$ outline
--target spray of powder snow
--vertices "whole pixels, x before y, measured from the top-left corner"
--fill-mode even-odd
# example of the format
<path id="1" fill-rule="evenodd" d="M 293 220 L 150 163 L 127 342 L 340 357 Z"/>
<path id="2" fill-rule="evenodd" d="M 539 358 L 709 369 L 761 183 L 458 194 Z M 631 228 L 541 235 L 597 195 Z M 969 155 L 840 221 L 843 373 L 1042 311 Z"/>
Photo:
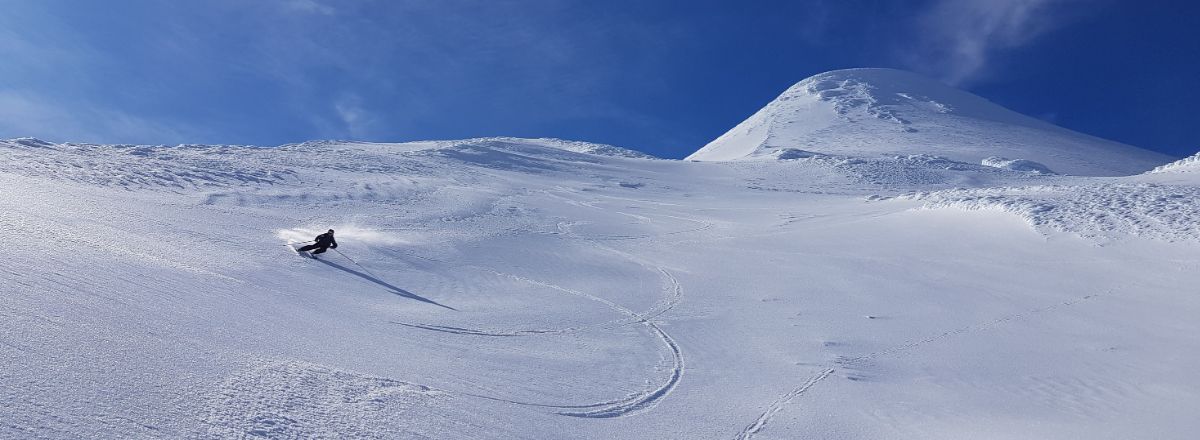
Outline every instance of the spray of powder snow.
<path id="1" fill-rule="evenodd" d="M 312 240 L 318 235 L 325 232 L 329 229 L 334 229 L 336 239 L 349 243 L 372 245 L 398 245 L 411 244 L 411 241 L 403 237 L 399 234 L 351 225 L 336 225 L 329 227 L 305 227 L 276 230 L 276 236 L 289 243 L 298 243 Z"/>

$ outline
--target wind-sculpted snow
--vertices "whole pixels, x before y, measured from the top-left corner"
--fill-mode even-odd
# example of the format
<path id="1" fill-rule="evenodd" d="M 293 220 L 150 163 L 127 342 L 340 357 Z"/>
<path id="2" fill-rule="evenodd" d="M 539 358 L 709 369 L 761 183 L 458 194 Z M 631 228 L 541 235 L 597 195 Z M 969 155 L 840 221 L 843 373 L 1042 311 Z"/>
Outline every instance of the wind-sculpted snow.
<path id="1" fill-rule="evenodd" d="M 648 159 L 652 156 L 613 146 L 553 139 L 485 138 L 456 141 L 437 141 L 394 144 L 379 144 L 343 141 L 317 141 L 272 148 L 219 145 L 183 145 L 172 147 L 135 145 L 56 144 L 30 138 L 0 140 L 0 153 L 9 165 L 8 171 L 36 177 L 46 177 L 102 186 L 188 190 L 284 183 L 305 183 L 305 173 L 328 171 L 381 174 L 424 175 L 436 173 L 437 164 L 429 161 L 430 156 L 497 169 L 537 172 L 566 172 L 574 169 L 573 163 L 597 163 L 601 157 Z"/>
<path id="2" fill-rule="evenodd" d="M 1116 239 L 1129 236 L 1143 237 L 1169 241 L 1200 240 L 1200 187 L 1187 185 L 1168 185 L 1148 183 L 1096 183 L 1090 184 L 961 189 L 912 194 L 901 197 L 921 201 L 926 209 L 954 208 L 969 210 L 995 210 L 1016 214 L 1033 226 L 1042 230 L 1068 232 L 1095 239 Z"/>
<path id="3" fill-rule="evenodd" d="M 1058 172 L 1072 175 L 1115 176 L 1140 173 L 1170 160 L 1166 155 L 1077 133 L 1011 111 L 979 97 L 912 73 L 890 69 L 848 69 L 821 73 L 800 81 L 750 117 L 688 157 L 689 160 L 718 161 L 788 158 L 790 149 L 834 155 L 872 157 L 887 154 L 899 155 L 928 154 L 976 164 L 993 155 L 1034 161 Z"/>
<path id="4" fill-rule="evenodd" d="M 287 181 L 296 181 L 295 172 L 287 168 L 245 160 L 248 148 L 232 146 L 182 146 L 170 148 L 124 145 L 56 144 L 27 139 L 11 141 L 0 141 L 0 151 L 5 161 L 7 171 L 30 176 L 48 177 L 102 186 L 116 186 L 130 189 L 145 188 L 162 188 L 178 190 L 225 186 L 281 183 Z"/>
<path id="5" fill-rule="evenodd" d="M 1038 172 L 1022 167 L 1009 167 L 956 161 L 945 157 L 925 154 L 904 155 L 852 156 L 829 155 L 798 150 L 785 150 L 780 153 L 781 164 L 757 165 L 752 162 L 732 163 L 731 167 L 762 170 L 761 174 L 750 179 L 748 188 L 770 191 L 799 192 L 834 192 L 840 189 L 847 193 L 859 192 L 866 188 L 873 188 L 877 191 L 896 192 L 921 188 L 951 188 L 961 186 L 977 186 L 989 184 L 1017 184 L 1043 181 L 1052 173 Z M 782 175 L 767 174 L 778 172 Z"/>
<path id="6" fill-rule="evenodd" d="M 1046 166 L 1033 161 L 1022 159 L 1010 159 L 1002 157 L 993 156 L 982 159 L 982 165 L 997 168 L 1014 171 L 1030 172 L 1040 174 L 1056 174 Z"/>
<path id="7" fill-rule="evenodd" d="M 586 142 L 574 141 L 551 138 L 528 139 L 504 137 L 479 139 L 482 141 L 503 142 L 511 144 L 532 144 L 580 153 L 602 156 L 642 159 L 656 159 L 656 157 L 645 153 L 616 146 Z"/>
<path id="8" fill-rule="evenodd" d="M 1149 173 L 1187 173 L 1200 172 L 1200 153 L 1196 154 L 1174 162 L 1157 167 Z"/>
<path id="9" fill-rule="evenodd" d="M 0 438 L 581 438 L 1136 438 L 1191 439 L 1200 427 L 1192 409 L 1200 405 L 1200 300 L 1192 293 L 1200 282 L 1199 183 L 1188 173 L 1160 172 L 1121 178 L 1087 178 L 1048 174 L 1024 161 L 1037 158 L 995 150 L 989 163 L 928 152 L 845 154 L 805 145 L 774 149 L 770 160 L 713 163 L 649 159 L 600 145 L 548 139 L 484 138 L 390 144 L 321 140 L 272 148 L 228 146 L 97 146 L 21 139 L 0 143 L 0 226 L 6 234 L 0 286 Z M 813 85 L 835 116 L 925 132 L 906 104 L 944 116 L 968 110 L 960 102 L 931 94 L 856 99 L 879 89 L 835 82 Z M 287 247 L 333 227 L 340 246 L 314 258 L 300 257 Z"/>
<path id="10" fill-rule="evenodd" d="M 295 438 L 331 438 L 390 439 L 423 435 L 422 426 L 434 425 L 441 415 L 431 412 L 442 401 L 450 399 L 446 393 L 432 390 L 428 387 L 384 378 L 372 377 L 301 362 L 268 362 L 227 379 L 209 400 L 206 421 L 210 428 L 201 437 L 215 439 L 238 438 L 286 439 Z"/>
<path id="11" fill-rule="evenodd" d="M 444 140 L 397 143 L 374 143 L 350 141 L 312 141 L 281 146 L 284 150 L 327 151 L 337 151 L 359 153 L 366 151 L 374 151 L 397 154 L 433 151 L 466 147 L 486 147 L 534 152 L 546 156 L 568 157 L 576 160 L 585 159 L 590 156 L 643 159 L 656 159 L 654 156 L 617 146 L 551 138 L 541 138 L 533 139 L 509 137 L 488 137 L 458 140 Z M 577 153 L 572 155 L 565 155 L 561 153 Z"/>

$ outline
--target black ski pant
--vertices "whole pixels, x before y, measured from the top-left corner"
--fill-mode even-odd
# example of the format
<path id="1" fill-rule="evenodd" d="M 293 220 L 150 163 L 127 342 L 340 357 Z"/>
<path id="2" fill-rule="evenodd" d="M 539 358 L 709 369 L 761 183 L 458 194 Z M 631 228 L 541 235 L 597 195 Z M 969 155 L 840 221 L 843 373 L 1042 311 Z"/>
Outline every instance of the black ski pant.
<path id="1" fill-rule="evenodd" d="M 318 254 L 326 252 L 329 247 L 327 246 L 322 246 L 314 244 L 310 244 L 302 247 L 297 250 L 301 252 L 309 251 L 313 254 Z"/>

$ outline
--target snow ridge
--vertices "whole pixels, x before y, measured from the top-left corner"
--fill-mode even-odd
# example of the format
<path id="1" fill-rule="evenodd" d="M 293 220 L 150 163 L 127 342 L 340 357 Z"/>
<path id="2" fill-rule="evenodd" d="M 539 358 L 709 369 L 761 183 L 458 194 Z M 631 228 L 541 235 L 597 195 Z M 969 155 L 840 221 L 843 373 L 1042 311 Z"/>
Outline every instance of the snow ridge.
<path id="1" fill-rule="evenodd" d="M 1149 174 L 1170 173 L 1183 173 L 1200 172 L 1200 153 L 1196 154 L 1174 162 L 1157 167 L 1150 171 Z"/>
<path id="2" fill-rule="evenodd" d="M 1195 203 L 1200 197 L 1200 187 L 1189 185 L 1171 185 L 1151 183 L 1096 183 L 1079 185 L 1051 185 L 958 189 L 904 195 L 899 198 L 924 201 L 923 209 L 954 208 L 968 210 L 993 210 L 1016 214 L 1038 230 L 1066 232 L 1097 240 L 1111 240 L 1129 236 L 1136 236 L 1172 242 L 1200 240 L 1200 206 Z"/>
<path id="3" fill-rule="evenodd" d="M 624 148 L 607 145 L 547 138 L 533 139 L 495 137 L 461 140 L 400 143 L 374 143 L 350 141 L 311 141 L 272 148 L 237 145 L 205 145 L 187 144 L 174 146 L 128 145 L 108 145 L 77 143 L 56 144 L 33 138 L 0 140 L 0 150 L 8 159 L 9 171 L 32 177 L 42 177 L 93 185 L 130 189 L 147 188 L 171 190 L 188 190 L 299 182 L 298 171 L 305 168 L 316 168 L 367 173 L 411 174 L 424 167 L 421 163 L 424 157 L 437 156 L 489 165 L 493 167 L 550 170 L 567 168 L 562 163 L 581 162 L 595 163 L 599 158 L 630 159 L 657 159 L 652 156 Z"/>

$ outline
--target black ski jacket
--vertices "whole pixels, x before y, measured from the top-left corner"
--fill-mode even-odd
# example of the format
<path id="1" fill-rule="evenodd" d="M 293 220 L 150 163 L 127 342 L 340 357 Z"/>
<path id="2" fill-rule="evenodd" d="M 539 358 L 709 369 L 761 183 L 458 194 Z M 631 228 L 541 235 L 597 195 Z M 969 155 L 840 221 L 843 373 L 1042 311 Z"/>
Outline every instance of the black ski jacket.
<path id="1" fill-rule="evenodd" d="M 337 248 L 338 244 L 334 238 L 333 234 L 327 232 L 323 234 L 318 235 L 315 239 L 315 245 L 319 247 L 328 247 Z"/>

